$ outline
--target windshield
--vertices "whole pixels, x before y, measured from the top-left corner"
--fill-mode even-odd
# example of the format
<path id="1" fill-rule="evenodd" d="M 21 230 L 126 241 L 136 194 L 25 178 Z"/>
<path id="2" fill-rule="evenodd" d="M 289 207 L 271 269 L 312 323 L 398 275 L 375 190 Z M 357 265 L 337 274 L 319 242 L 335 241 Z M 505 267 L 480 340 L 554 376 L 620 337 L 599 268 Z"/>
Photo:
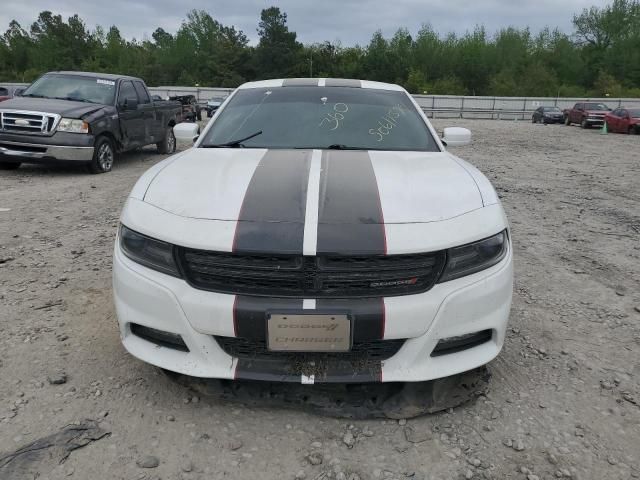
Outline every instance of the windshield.
<path id="1" fill-rule="evenodd" d="M 41 98 L 51 98 L 80 101 L 108 105 L 113 104 L 115 95 L 115 81 L 106 79 L 73 75 L 48 74 L 38 79 L 21 94 L 27 97 L 31 96 Z"/>
<path id="2" fill-rule="evenodd" d="M 543 107 L 543 111 L 546 112 L 560 112 L 560 109 L 557 107 Z"/>
<path id="3" fill-rule="evenodd" d="M 631 118 L 640 118 L 640 109 L 630 109 L 628 111 Z"/>
<path id="4" fill-rule="evenodd" d="M 260 133 L 242 142 L 241 146 L 249 148 L 306 148 L 313 149 L 342 148 L 372 150 L 440 151 L 424 121 L 405 92 L 373 89 L 338 87 L 277 87 L 238 90 L 205 135 L 200 147 L 230 143 Z"/>
<path id="5" fill-rule="evenodd" d="M 605 104 L 601 103 L 587 103 L 583 106 L 585 110 L 609 110 L 607 106 Z"/>

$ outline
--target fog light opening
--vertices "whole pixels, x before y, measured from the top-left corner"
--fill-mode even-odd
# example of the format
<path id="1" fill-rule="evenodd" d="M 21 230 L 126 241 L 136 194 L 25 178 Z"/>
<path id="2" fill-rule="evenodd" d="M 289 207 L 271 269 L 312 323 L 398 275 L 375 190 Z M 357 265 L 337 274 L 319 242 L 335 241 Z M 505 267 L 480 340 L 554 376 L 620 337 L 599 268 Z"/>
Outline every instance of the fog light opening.
<path id="1" fill-rule="evenodd" d="M 464 335 L 444 338 L 440 340 L 432 352 L 431 357 L 446 355 L 455 353 L 478 346 L 491 340 L 492 336 L 492 330 L 488 329 L 482 331 Z"/>
<path id="2" fill-rule="evenodd" d="M 189 349 L 180 335 L 152 328 L 133 323 L 130 324 L 130 329 L 133 334 L 145 340 L 160 346 L 189 353 Z"/>

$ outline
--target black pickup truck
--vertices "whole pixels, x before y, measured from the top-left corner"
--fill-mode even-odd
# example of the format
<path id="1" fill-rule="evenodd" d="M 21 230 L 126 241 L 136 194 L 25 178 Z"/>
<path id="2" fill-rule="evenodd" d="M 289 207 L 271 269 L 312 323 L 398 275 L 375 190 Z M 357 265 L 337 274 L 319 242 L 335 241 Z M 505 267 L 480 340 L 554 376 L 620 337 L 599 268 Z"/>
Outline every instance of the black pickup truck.
<path id="1" fill-rule="evenodd" d="M 182 119 L 182 108 L 179 102 L 153 101 L 144 82 L 139 78 L 117 75 L 80 72 L 51 72 L 43 75 L 33 83 L 18 97 L 0 103 L 0 170 L 16 169 L 23 163 L 67 163 L 87 165 L 92 173 L 109 172 L 118 153 L 155 143 L 160 153 L 174 153 L 176 142 L 172 127 Z"/>

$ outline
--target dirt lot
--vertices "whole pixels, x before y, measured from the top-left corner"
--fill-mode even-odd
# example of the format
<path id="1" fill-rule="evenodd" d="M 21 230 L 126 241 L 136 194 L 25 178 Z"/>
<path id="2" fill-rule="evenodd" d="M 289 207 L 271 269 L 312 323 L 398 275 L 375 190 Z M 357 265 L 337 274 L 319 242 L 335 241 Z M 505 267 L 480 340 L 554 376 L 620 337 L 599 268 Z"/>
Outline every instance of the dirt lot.
<path id="1" fill-rule="evenodd" d="M 111 297 L 111 252 L 120 209 L 137 176 L 162 158 L 151 149 L 124 155 L 108 175 L 91 176 L 77 170 L 28 167 L 0 174 L 0 456 L 85 419 L 95 419 L 106 436 L 90 432 L 63 464 L 58 464 L 61 452 L 37 464 L 26 478 L 131 479 L 295 479 L 410 479 L 505 478 L 534 480 L 554 478 L 623 479 L 640 477 L 640 171 L 640 137 L 596 133 L 566 126 L 544 126 L 512 121 L 435 121 L 437 128 L 454 124 L 473 129 L 474 145 L 454 150 L 486 173 L 500 192 L 512 225 L 516 257 L 515 294 L 508 337 L 502 354 L 489 366 L 492 376 L 488 395 L 454 410 L 406 421 L 384 420 L 348 421 L 292 410 L 244 407 L 238 404 L 197 397 L 156 370 L 127 355 L 120 344 Z"/>

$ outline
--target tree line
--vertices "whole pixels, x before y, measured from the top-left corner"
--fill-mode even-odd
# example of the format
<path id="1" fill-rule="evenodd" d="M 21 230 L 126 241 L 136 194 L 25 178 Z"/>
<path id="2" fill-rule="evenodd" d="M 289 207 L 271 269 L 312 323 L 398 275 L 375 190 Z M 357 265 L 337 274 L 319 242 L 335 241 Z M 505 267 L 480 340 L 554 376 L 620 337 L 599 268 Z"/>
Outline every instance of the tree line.
<path id="1" fill-rule="evenodd" d="M 324 42 L 305 45 L 298 41 L 296 32 L 289 29 L 286 14 L 275 6 L 262 10 L 258 26 L 258 42 L 254 47 L 242 31 L 221 23 L 204 10 L 190 11 L 175 34 L 157 28 L 148 40 L 124 39 L 117 27 L 89 29 L 77 14 L 66 19 L 49 11 L 42 11 L 28 29 L 13 20 L 0 39 L 0 81 L 29 82 L 48 70 L 80 70 L 126 74 L 142 77 L 149 85 L 233 87 L 250 80 L 283 77 L 331 77 L 360 78 L 401 84 L 412 93 L 514 96 L 618 96 L 640 97 L 640 0 L 615 0 L 604 8 L 592 7 L 574 15 L 572 34 L 546 28 L 536 33 L 527 28 L 504 28 L 490 35 L 482 25 L 460 36 L 454 33 L 442 34 L 426 22 L 415 35 L 402 27 L 389 39 L 380 32 L 374 32 L 367 46 L 343 46 L 339 43 Z"/>

